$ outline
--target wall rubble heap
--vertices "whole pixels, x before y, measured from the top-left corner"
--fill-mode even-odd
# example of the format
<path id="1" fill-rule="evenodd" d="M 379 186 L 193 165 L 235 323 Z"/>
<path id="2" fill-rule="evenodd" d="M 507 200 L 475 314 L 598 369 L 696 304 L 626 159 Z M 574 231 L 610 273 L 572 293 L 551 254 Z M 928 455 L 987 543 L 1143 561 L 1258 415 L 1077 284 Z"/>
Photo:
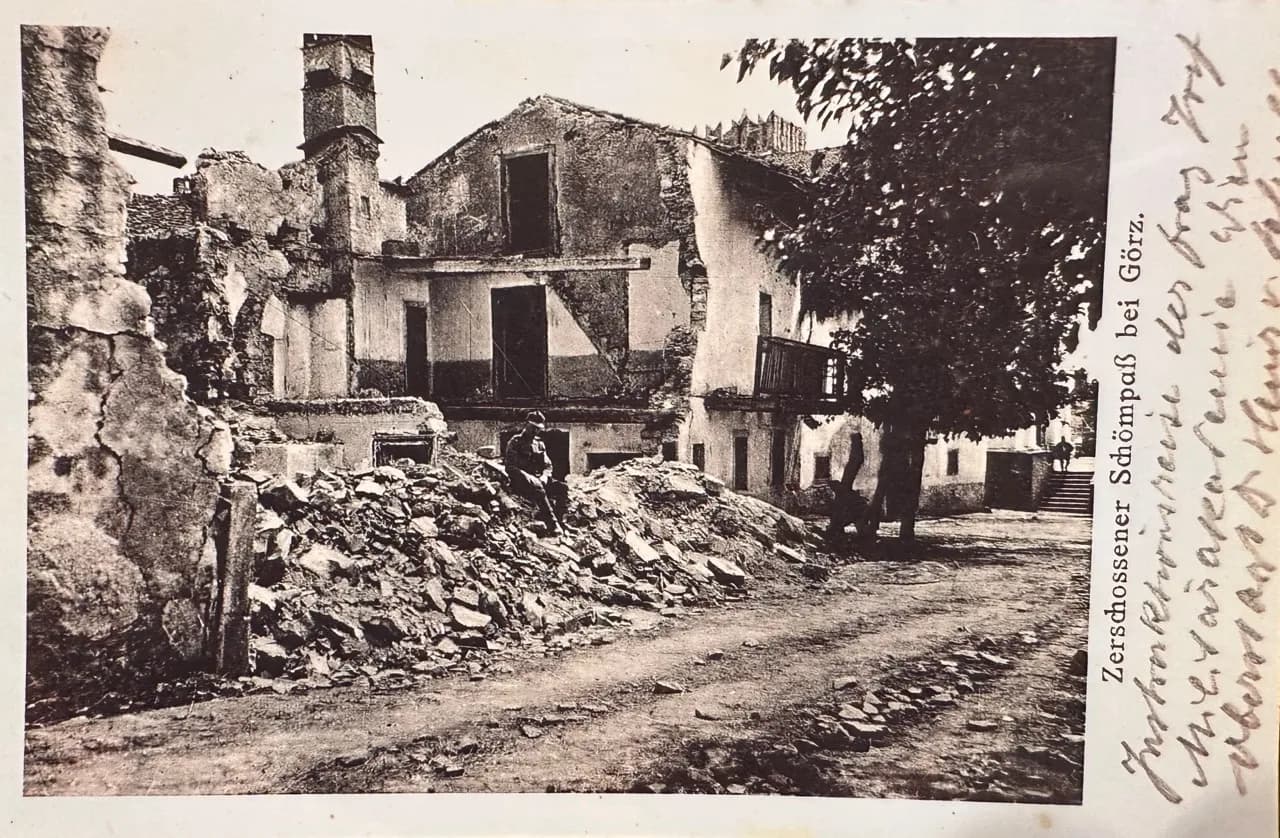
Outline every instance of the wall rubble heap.
<path id="1" fill-rule="evenodd" d="M 149 331 L 150 300 L 144 288 L 125 277 L 123 267 L 129 176 L 108 152 L 108 136 L 95 72 L 109 33 L 97 28 L 24 27 L 21 33 L 26 189 L 29 335 L 28 490 L 28 713 L 55 696 L 70 702 L 91 701 L 94 689 L 145 670 L 148 677 L 201 664 L 206 649 L 218 559 L 213 522 L 222 479 L 230 468 L 231 440 L 227 426 L 186 398 L 183 379 L 166 366 L 162 350 Z"/>

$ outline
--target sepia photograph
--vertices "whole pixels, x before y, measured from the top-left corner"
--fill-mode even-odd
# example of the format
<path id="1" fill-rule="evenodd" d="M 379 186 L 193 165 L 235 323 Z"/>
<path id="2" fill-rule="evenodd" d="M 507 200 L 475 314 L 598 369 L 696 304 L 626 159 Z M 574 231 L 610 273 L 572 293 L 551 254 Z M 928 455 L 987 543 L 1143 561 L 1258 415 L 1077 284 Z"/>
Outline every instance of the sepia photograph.
<path id="1" fill-rule="evenodd" d="M 255 29 L 225 20 L 179 44 L 127 28 L 33 25 L 20 28 L 27 304 L 27 538 L 23 793 L 28 796 L 579 792 L 637 795 L 783 795 L 1081 805 L 1084 785 L 1091 540 L 1099 441 L 1097 337 L 1102 308 L 1116 49 L 1115 37 L 849 37 L 595 42 L 566 29 L 559 44 L 501 40 L 416 43 L 412 32 Z"/>

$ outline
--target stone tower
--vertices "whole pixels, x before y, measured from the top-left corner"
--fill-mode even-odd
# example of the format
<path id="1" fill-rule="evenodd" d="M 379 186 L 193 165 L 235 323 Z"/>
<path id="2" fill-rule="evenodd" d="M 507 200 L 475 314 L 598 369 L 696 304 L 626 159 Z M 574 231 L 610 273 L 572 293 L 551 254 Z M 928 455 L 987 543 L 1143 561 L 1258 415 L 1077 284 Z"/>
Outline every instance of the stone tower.
<path id="1" fill-rule="evenodd" d="M 380 252 L 381 240 L 376 219 L 380 194 L 377 163 L 381 141 L 377 135 L 372 38 L 367 35 L 333 34 L 303 34 L 303 142 L 299 147 L 313 164 L 323 188 L 328 246 L 334 253 L 365 254 Z"/>
<path id="2" fill-rule="evenodd" d="M 377 134 L 372 38 L 366 35 L 324 34 L 306 34 L 303 38 L 303 57 L 305 78 L 303 90 L 303 151 L 309 156 L 340 135 L 364 135 L 375 143 L 380 143 Z"/>

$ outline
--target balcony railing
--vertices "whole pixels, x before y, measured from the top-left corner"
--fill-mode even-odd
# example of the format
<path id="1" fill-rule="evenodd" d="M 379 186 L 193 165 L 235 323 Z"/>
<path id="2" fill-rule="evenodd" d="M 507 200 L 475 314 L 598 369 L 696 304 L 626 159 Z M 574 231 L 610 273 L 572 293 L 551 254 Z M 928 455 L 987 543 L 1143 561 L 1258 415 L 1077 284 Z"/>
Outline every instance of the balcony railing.
<path id="1" fill-rule="evenodd" d="M 841 402 L 845 395 L 845 358 L 841 352 L 825 347 L 772 336 L 759 336 L 757 346 L 755 381 L 755 398 L 781 398 L 820 402 Z"/>

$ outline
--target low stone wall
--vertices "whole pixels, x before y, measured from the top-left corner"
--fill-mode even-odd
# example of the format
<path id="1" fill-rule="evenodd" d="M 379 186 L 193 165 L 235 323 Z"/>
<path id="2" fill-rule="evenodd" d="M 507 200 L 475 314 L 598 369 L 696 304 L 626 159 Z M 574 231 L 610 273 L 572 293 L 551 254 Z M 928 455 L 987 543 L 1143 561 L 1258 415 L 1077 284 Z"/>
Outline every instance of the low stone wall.
<path id="1" fill-rule="evenodd" d="M 310 474 L 322 469 L 342 467 L 345 463 L 344 445 L 335 443 L 297 442 L 281 443 L 256 443 L 248 466 L 252 468 L 292 478 L 299 474 Z"/>
<path id="2" fill-rule="evenodd" d="M 341 399 L 271 402 L 266 406 L 280 431 L 292 439 L 339 443 L 342 451 L 342 465 L 349 468 L 360 468 L 372 464 L 372 444 L 375 433 L 431 434 L 442 435 L 447 429 L 442 414 L 434 403 L 411 397 L 367 399 Z"/>
<path id="3" fill-rule="evenodd" d="M 919 513 L 927 515 L 946 515 L 967 513 L 981 511 L 985 505 L 985 485 L 981 483 L 941 483 L 922 486 L 919 504 Z"/>

